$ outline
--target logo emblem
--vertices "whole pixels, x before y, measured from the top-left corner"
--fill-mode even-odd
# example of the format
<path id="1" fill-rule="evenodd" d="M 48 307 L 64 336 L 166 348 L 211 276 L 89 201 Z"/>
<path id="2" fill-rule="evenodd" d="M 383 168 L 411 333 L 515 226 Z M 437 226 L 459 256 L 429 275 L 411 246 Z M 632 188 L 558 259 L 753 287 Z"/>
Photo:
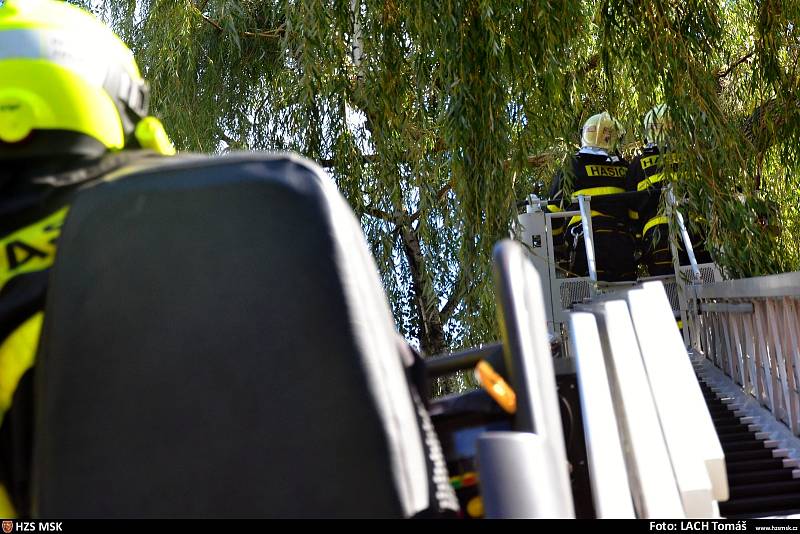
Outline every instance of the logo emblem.
<path id="1" fill-rule="evenodd" d="M 5 534 L 8 534 L 12 532 L 13 528 L 13 521 L 7 520 L 3 520 L 2 523 L 2 529 Z"/>

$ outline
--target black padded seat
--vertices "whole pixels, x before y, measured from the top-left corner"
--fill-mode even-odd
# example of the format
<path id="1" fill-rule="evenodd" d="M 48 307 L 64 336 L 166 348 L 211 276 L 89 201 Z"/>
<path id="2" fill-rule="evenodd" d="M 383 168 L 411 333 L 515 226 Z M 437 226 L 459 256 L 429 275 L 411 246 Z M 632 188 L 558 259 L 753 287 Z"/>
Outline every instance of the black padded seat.
<path id="1" fill-rule="evenodd" d="M 33 499 L 37 517 L 403 517 L 436 513 L 457 507 L 432 427 L 407 376 L 411 355 L 396 333 L 376 269 L 357 220 L 321 168 L 294 155 L 240 154 L 219 158 L 177 158 L 155 168 L 135 170 L 81 193 L 73 204 L 59 240 L 59 254 L 53 270 L 39 355 Z"/>

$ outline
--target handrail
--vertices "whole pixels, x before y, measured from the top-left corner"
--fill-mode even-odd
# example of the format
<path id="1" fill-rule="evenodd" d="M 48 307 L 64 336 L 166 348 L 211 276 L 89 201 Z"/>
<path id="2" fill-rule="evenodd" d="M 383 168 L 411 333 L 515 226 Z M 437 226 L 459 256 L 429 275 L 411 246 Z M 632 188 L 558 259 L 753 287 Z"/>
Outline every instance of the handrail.
<path id="1" fill-rule="evenodd" d="M 800 297 L 800 271 L 780 274 L 732 280 L 700 285 L 694 288 L 694 297 L 700 299 L 741 299 L 787 297 Z"/>
<path id="2" fill-rule="evenodd" d="M 691 267 L 693 275 L 693 279 L 698 282 L 702 280 L 692 243 L 684 222 L 682 214 L 677 210 L 675 198 L 671 186 L 667 190 L 667 196 L 668 202 L 675 215 L 679 230 Z"/>
<path id="3" fill-rule="evenodd" d="M 503 348 L 501 343 L 491 343 L 459 352 L 433 356 L 425 359 L 424 362 L 427 374 L 429 378 L 440 376 L 466 369 L 473 367 L 481 360 L 490 360 L 493 367 L 502 374 L 504 374 L 503 370 L 499 368 L 499 364 L 503 363 L 501 359 Z"/>
<path id="4" fill-rule="evenodd" d="M 629 191 L 599 195 L 606 199 L 613 200 L 613 199 L 624 198 L 638 199 L 645 196 L 652 194 L 650 191 L 644 190 L 642 191 Z M 531 205 L 531 201 L 528 199 L 517 202 L 517 207 L 522 207 Z M 554 199 L 538 199 L 539 204 L 546 204 L 556 200 Z"/>
<path id="5" fill-rule="evenodd" d="M 693 330 L 700 334 L 695 337 L 696 350 L 727 375 L 747 393 L 753 397 L 796 435 L 800 435 L 800 377 L 796 374 L 800 366 L 800 271 L 773 275 L 692 286 L 693 309 L 698 311 L 691 318 Z"/>
<path id="6" fill-rule="evenodd" d="M 582 230 L 583 232 L 589 278 L 595 285 L 598 280 L 597 276 L 596 259 L 594 247 L 594 237 L 592 225 L 591 210 L 591 196 L 585 195 L 579 195 L 577 198 L 580 210 L 576 211 L 566 211 L 544 214 L 547 219 L 572 217 L 577 216 L 581 217 Z"/>
<path id="7" fill-rule="evenodd" d="M 590 197 L 583 195 L 578 195 L 578 201 L 580 208 L 584 239 L 584 244 L 586 251 L 586 257 L 589 274 L 589 278 L 594 282 L 597 283 L 597 274 L 594 244 L 594 236 L 592 226 L 592 221 L 590 205 Z"/>

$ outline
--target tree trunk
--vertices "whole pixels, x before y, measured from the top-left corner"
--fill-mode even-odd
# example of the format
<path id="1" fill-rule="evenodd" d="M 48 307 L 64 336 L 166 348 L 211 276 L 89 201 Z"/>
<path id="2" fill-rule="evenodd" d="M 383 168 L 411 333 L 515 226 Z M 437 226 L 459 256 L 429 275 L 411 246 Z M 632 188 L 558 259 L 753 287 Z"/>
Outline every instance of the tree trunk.
<path id="1" fill-rule="evenodd" d="M 412 282 L 412 288 L 419 321 L 419 335 L 420 347 L 425 356 L 444 353 L 447 349 L 444 334 L 444 327 L 438 304 L 438 300 L 425 266 L 425 259 L 422 253 L 418 237 L 407 212 L 400 214 L 395 214 L 395 220 L 400 232 L 404 250 L 410 267 Z"/>
<path id="2" fill-rule="evenodd" d="M 781 109 L 776 98 L 771 98 L 762 104 L 756 107 L 751 114 L 744 118 L 742 122 L 741 129 L 742 133 L 753 145 L 757 152 L 761 152 L 766 151 L 776 140 L 774 133 L 778 128 L 782 127 L 785 121 L 785 115 Z"/>

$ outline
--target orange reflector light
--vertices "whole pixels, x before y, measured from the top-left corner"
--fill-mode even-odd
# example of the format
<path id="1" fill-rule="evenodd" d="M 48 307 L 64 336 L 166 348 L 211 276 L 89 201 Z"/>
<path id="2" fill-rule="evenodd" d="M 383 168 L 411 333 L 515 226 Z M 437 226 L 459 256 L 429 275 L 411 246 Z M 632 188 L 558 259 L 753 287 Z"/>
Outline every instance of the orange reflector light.
<path id="1" fill-rule="evenodd" d="M 475 376 L 481 385 L 487 392 L 500 406 L 505 411 L 510 414 L 514 414 L 516 410 L 516 396 L 513 390 L 506 382 L 491 366 L 487 361 L 481 360 L 477 365 L 475 369 Z"/>

